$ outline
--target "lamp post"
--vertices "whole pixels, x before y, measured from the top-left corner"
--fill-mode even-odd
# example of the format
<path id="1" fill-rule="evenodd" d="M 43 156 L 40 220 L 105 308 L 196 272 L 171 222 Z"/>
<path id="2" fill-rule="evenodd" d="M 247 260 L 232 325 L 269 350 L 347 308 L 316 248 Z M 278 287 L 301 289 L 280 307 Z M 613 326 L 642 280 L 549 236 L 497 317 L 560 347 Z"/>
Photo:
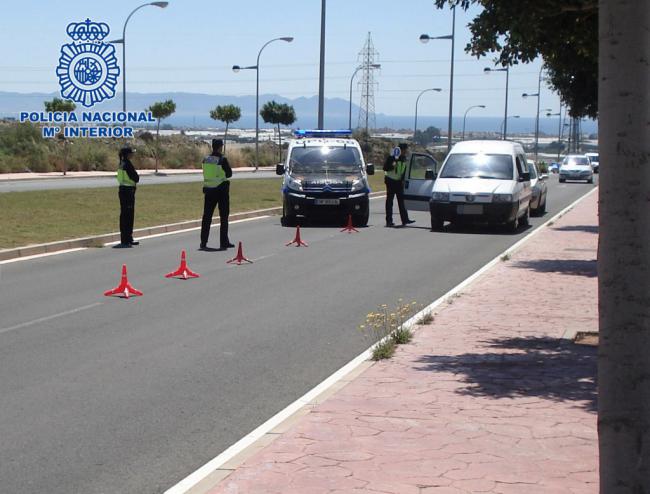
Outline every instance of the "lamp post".
<path id="1" fill-rule="evenodd" d="M 509 65 L 508 67 L 495 69 L 487 67 L 484 69 L 484 73 L 488 74 L 492 72 L 506 72 L 505 98 L 504 120 L 503 135 L 503 140 L 506 140 L 507 130 L 508 108 L 508 98 L 509 76 Z"/>
<path id="2" fill-rule="evenodd" d="M 430 88 L 424 90 L 420 92 L 416 99 L 415 110 L 415 111 L 414 133 L 413 138 L 415 144 L 416 138 L 417 129 L 418 115 L 418 106 L 421 96 L 427 92 L 431 92 L 432 91 L 439 92 L 443 90 L 440 88 Z"/>
<path id="3" fill-rule="evenodd" d="M 349 124 L 348 126 L 349 130 L 352 130 L 352 97 L 353 81 L 357 73 L 361 70 L 365 68 L 365 65 L 359 65 L 355 70 L 352 75 L 350 82 L 349 99 Z M 371 64 L 369 68 L 376 69 L 380 69 L 382 65 L 378 64 Z"/>
<path id="4" fill-rule="evenodd" d="M 558 116 L 559 121 L 558 126 L 558 148 L 557 161 L 559 161 L 561 153 L 562 133 L 563 128 L 562 127 L 562 103 L 560 103 L 560 108 L 559 112 L 555 113 L 551 113 L 551 109 L 547 110 L 546 116 L 549 117 L 554 116 Z"/>
<path id="5" fill-rule="evenodd" d="M 322 130 L 324 127 L 324 95 L 325 73 L 325 43 L 326 21 L 326 0 L 322 0 L 321 9 L 321 25 L 320 48 L 319 80 L 318 118 L 318 129 Z"/>
<path id="6" fill-rule="evenodd" d="M 520 118 L 520 115 L 511 115 L 513 116 L 506 117 L 501 123 L 499 129 L 500 133 L 503 129 L 503 140 L 506 140 L 507 135 L 505 129 L 506 127 L 507 129 L 507 122 L 508 118 Z"/>
<path id="7" fill-rule="evenodd" d="M 452 6 L 452 33 L 449 35 L 433 37 L 423 33 L 419 38 L 422 43 L 428 43 L 428 41 L 438 39 L 444 39 L 451 40 L 451 57 L 450 80 L 449 108 L 448 125 L 448 153 L 452 147 L 453 131 L 452 121 L 453 115 L 453 93 L 454 71 L 455 24 L 455 6 Z"/>
<path id="8" fill-rule="evenodd" d="M 236 74 L 241 70 L 256 70 L 256 104 L 255 119 L 256 123 L 255 144 L 255 171 L 257 171 L 259 167 L 259 85 L 260 79 L 259 75 L 260 71 L 260 58 L 264 48 L 273 42 L 278 41 L 292 42 L 294 38 L 292 37 L 278 37 L 270 40 L 262 46 L 258 53 L 256 65 L 252 66 L 242 67 L 238 65 L 234 65 L 232 69 Z"/>
<path id="9" fill-rule="evenodd" d="M 522 98 L 535 97 L 537 98 L 536 122 L 535 127 L 535 144 L 534 149 L 535 157 L 535 161 L 538 161 L 539 134 L 539 118 L 540 110 L 541 90 L 541 86 L 543 67 L 539 70 L 538 82 L 538 86 L 537 93 L 523 93 Z"/>
<path id="10" fill-rule="evenodd" d="M 121 39 L 109 41 L 109 43 L 118 44 L 122 44 L 122 56 L 123 102 L 123 112 L 126 112 L 126 31 L 127 25 L 131 17 L 139 10 L 147 6 L 153 6 L 161 8 L 166 8 L 170 2 L 164 1 L 157 1 L 155 2 L 146 3 L 134 9 L 128 16 L 123 27 L 123 35 Z"/>
<path id="11" fill-rule="evenodd" d="M 464 141 L 465 137 L 466 119 L 467 115 L 469 111 L 475 108 L 480 108 L 484 109 L 487 107 L 484 105 L 474 105 L 472 106 L 471 106 L 465 111 L 463 119 L 462 141 Z"/>

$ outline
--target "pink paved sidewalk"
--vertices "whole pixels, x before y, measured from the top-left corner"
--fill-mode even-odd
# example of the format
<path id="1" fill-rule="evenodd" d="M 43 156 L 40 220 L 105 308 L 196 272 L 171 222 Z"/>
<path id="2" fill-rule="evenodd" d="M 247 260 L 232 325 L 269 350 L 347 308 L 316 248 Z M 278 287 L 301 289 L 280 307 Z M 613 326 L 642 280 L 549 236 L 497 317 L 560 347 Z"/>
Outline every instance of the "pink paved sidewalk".
<path id="1" fill-rule="evenodd" d="M 501 262 L 441 309 L 431 325 L 417 329 L 414 343 L 400 347 L 394 359 L 376 364 L 302 418 L 282 436 L 246 461 L 212 490 L 210 494 L 305 493 L 388 493 L 401 494 L 504 493 L 545 494 L 598 492 L 596 409 L 596 348 L 575 345 L 561 338 L 566 331 L 597 331 L 597 283 L 595 262 L 597 242 L 597 197 L 595 193 L 526 244 L 507 261 Z"/>

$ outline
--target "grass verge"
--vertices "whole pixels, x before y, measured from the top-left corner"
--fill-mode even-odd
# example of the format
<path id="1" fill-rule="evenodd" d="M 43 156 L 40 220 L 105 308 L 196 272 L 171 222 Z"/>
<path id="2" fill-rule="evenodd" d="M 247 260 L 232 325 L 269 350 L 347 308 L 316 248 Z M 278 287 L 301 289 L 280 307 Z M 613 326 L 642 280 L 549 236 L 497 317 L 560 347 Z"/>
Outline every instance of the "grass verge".
<path id="1" fill-rule="evenodd" d="M 74 189 L 1 193 L 0 198 L 0 249 L 4 249 L 119 231 L 119 204 L 117 186 L 108 188 Z M 145 185 L 138 187 L 136 199 L 135 229 L 201 218 L 203 205 L 202 184 L 194 183 L 156 185 Z M 240 179 L 231 181 L 231 212 L 242 212 L 272 207 L 281 206 L 280 178 L 266 179 Z M 383 173 L 370 177 L 373 191 L 383 191 Z"/>

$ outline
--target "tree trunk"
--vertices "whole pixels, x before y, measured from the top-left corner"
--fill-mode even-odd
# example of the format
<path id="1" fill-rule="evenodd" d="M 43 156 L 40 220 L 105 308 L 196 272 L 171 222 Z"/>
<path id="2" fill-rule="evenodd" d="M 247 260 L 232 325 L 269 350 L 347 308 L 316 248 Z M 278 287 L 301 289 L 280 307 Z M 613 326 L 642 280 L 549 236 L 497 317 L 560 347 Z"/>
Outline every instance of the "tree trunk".
<path id="1" fill-rule="evenodd" d="M 228 134 L 229 122 L 226 121 L 226 126 L 224 138 L 223 152 L 225 156 L 226 151 L 226 147 L 227 139 Z"/>
<path id="2" fill-rule="evenodd" d="M 160 128 L 161 120 L 159 117 L 157 120 L 157 127 L 155 153 L 156 153 L 155 160 L 155 174 L 158 174 L 159 153 L 159 132 Z"/>
<path id="3" fill-rule="evenodd" d="M 649 93 L 650 69 L 650 6 L 647 0 L 599 0 L 599 98 L 600 176 L 599 184 L 600 232 L 598 260 L 600 341 L 599 352 L 599 400 L 598 421 L 600 456 L 600 494 L 622 493 L 639 494 L 650 493 L 650 101 Z"/>

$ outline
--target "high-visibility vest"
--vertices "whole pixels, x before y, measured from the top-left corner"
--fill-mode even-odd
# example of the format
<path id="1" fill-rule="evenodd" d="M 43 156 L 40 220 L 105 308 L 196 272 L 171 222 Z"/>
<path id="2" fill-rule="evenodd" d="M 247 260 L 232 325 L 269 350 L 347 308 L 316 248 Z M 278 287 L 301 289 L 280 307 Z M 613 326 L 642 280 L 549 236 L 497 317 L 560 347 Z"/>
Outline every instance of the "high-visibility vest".
<path id="1" fill-rule="evenodd" d="M 117 175 L 117 180 L 120 186 L 135 187 L 136 183 L 129 177 L 127 172 L 124 169 L 124 163 L 121 159 L 118 166 Z"/>
<path id="2" fill-rule="evenodd" d="M 221 165 L 221 157 L 209 155 L 203 161 L 202 166 L 204 181 L 204 187 L 211 188 L 217 187 L 223 183 L 228 181 L 225 171 Z"/>
<path id="3" fill-rule="evenodd" d="M 393 170 L 385 172 L 385 176 L 393 180 L 398 181 L 402 181 L 406 168 L 406 162 L 401 160 L 395 161 Z"/>

